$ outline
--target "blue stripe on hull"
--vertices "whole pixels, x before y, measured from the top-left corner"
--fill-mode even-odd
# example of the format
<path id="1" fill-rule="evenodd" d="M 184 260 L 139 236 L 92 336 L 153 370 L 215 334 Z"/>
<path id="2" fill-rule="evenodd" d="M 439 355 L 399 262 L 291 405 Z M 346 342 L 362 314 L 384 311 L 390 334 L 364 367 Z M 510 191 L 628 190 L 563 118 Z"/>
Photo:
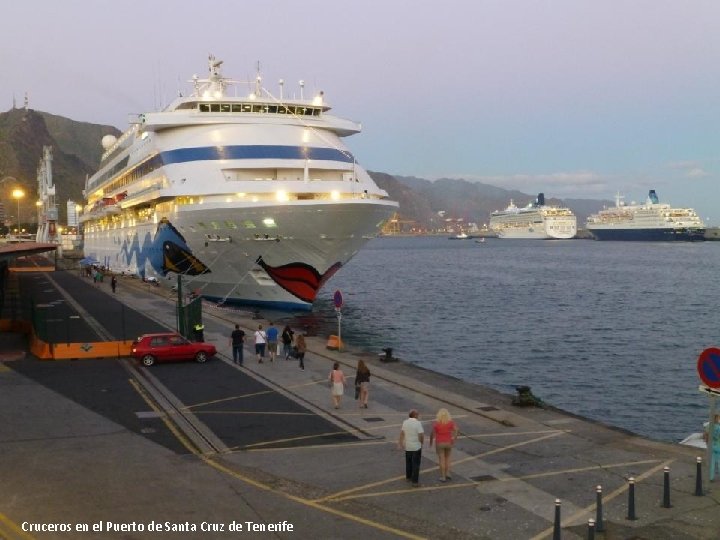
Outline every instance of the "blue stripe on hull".
<path id="1" fill-rule="evenodd" d="M 194 161 L 243 159 L 297 159 L 326 160 L 350 163 L 354 161 L 353 155 L 347 151 L 343 152 L 332 148 L 322 148 L 295 146 L 267 145 L 234 145 L 230 146 L 220 146 L 189 148 L 183 148 L 161 152 L 162 163 L 166 165 Z"/>
<path id="2" fill-rule="evenodd" d="M 225 298 L 214 296 L 202 295 L 206 300 L 218 303 L 222 302 L 226 306 L 235 306 L 258 307 L 281 311 L 306 311 L 308 312 L 312 310 L 312 304 L 308 303 L 277 301 L 267 301 Z"/>
<path id="3" fill-rule="evenodd" d="M 676 230 L 670 229 L 595 229 L 597 230 L 588 229 L 597 240 L 636 241 L 701 241 L 705 239 L 705 229 L 680 229 Z"/>

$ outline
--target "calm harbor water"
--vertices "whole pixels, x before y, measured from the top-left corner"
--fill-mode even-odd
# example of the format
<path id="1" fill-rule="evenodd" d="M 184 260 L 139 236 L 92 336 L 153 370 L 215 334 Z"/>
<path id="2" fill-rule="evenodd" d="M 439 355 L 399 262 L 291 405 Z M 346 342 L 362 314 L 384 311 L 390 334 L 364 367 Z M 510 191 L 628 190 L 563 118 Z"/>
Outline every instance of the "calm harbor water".
<path id="1" fill-rule="evenodd" d="M 455 241 L 434 237 L 375 239 L 329 282 L 311 315 L 299 315 L 288 322 L 324 334 L 336 333 L 337 323 L 332 301 L 333 292 L 340 288 L 344 297 L 342 333 L 346 343 L 378 351 L 388 345 L 405 361 L 514 394 L 516 385 L 529 385 L 536 396 L 557 407 L 659 440 L 676 441 L 699 429 L 708 412 L 707 397 L 698 392 L 697 357 L 704 348 L 718 345 L 720 243 L 637 243 L 578 241 L 536 241 L 488 239 L 483 245 L 472 240 Z"/>

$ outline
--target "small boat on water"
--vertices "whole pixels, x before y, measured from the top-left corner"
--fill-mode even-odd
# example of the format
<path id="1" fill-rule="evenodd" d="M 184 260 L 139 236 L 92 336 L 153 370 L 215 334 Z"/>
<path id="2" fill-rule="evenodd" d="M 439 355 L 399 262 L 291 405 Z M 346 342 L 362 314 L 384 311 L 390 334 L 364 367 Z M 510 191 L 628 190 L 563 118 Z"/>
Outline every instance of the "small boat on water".
<path id="1" fill-rule="evenodd" d="M 709 423 L 704 421 L 703 428 L 704 432 L 693 433 L 688 436 L 682 440 L 679 444 L 690 446 L 703 449 L 707 449 L 707 443 L 705 439 L 705 432 L 707 429 Z"/>
<path id="2" fill-rule="evenodd" d="M 472 237 L 463 232 L 461 232 L 457 234 L 448 238 L 451 240 L 463 240 L 472 238 Z"/>

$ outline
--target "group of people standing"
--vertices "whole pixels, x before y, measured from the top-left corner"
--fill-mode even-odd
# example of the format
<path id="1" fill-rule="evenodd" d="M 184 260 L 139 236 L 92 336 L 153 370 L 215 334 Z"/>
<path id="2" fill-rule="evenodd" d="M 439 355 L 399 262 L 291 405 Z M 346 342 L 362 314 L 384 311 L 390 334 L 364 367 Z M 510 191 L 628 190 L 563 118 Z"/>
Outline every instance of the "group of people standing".
<path id="1" fill-rule="evenodd" d="M 285 360 L 297 357 L 300 369 L 305 370 L 304 358 L 307 348 L 303 333 L 295 336 L 295 332 L 286 324 L 281 334 L 271 321 L 267 329 L 263 329 L 263 325 L 259 324 L 257 329 L 254 333 L 255 352 L 258 363 L 262 364 L 267 351 L 270 362 L 273 362 L 278 354 L 278 336 L 282 342 L 283 346 L 282 354 Z M 233 356 L 233 362 L 242 366 L 244 361 L 243 354 L 243 348 L 245 341 L 245 332 L 240 329 L 239 325 L 235 323 L 235 329 L 231 332 L 230 340 Z"/>
<path id="2" fill-rule="evenodd" d="M 307 349 L 304 336 L 300 334 L 296 335 L 287 324 L 280 334 L 271 321 L 266 331 L 261 323 L 254 334 L 255 351 L 258 363 L 263 363 L 266 350 L 272 363 L 278 352 L 278 336 L 283 345 L 282 356 L 286 359 L 298 358 L 300 368 L 304 370 L 304 357 Z M 406 479 L 414 488 L 419 486 L 420 465 L 425 438 L 424 428 L 419 419 L 420 413 L 414 408 L 402 425 L 397 445 L 400 449 L 405 451 L 405 463 Z M 440 408 L 437 413 L 429 438 L 429 447 L 435 446 L 438 457 L 440 475 L 439 482 L 450 482 L 450 455 L 460 432 L 447 409 Z M 368 408 L 370 378 L 371 374 L 369 368 L 363 360 L 358 360 L 354 383 L 355 389 L 355 396 L 360 408 Z M 328 376 L 333 406 L 338 410 L 341 406 L 347 379 L 338 362 L 334 362 L 333 367 Z M 243 366 L 243 347 L 245 339 L 245 333 L 237 323 L 230 337 L 234 363 Z"/>

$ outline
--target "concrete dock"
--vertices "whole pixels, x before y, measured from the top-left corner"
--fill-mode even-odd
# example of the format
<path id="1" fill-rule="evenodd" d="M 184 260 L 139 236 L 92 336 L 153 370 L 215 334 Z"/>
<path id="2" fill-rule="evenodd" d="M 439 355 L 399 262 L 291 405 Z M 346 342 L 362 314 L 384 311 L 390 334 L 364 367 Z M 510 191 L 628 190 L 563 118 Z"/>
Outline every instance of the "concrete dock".
<path id="1" fill-rule="evenodd" d="M 548 407 L 514 407 L 511 396 L 399 362 L 382 363 L 377 351 L 356 351 L 349 342 L 342 351 L 327 350 L 327 336 L 309 337 L 305 371 L 294 361 L 256 362 L 252 347 L 252 331 L 267 320 L 254 318 L 253 312 L 204 307 L 205 340 L 216 344 L 219 356 L 206 364 L 186 363 L 159 364 L 147 369 L 126 358 L 88 360 L 40 361 L 28 353 L 24 335 L 0 333 L 0 538 L 17 539 L 268 538 L 454 538 L 499 539 L 588 538 L 588 520 L 600 518 L 602 526 L 594 538 L 663 540 L 720 539 L 720 479 L 709 482 L 705 465 L 698 485 L 697 449 L 652 441 Z M 107 339 L 121 339 L 117 334 L 175 328 L 175 297 L 169 290 L 122 277 L 113 296 L 108 282 L 96 285 L 71 271 L 18 274 L 22 294 L 45 295 L 44 304 L 69 310 L 56 320 L 68 335 L 93 329 Z M 427 437 L 437 409 L 447 407 L 462 431 L 452 455 L 452 481 L 440 483 L 435 450 L 424 446 L 419 488 L 412 488 L 404 479 L 404 454 L 396 445 L 401 424 L 411 408 L 419 409 Z M 349 386 L 340 409 L 333 409 L 326 378 L 335 360 L 352 382 L 358 360 L 364 359 L 372 371 L 369 408 L 360 409 Z M 228 335 L 236 322 L 248 333 L 243 368 L 232 364 Z"/>

